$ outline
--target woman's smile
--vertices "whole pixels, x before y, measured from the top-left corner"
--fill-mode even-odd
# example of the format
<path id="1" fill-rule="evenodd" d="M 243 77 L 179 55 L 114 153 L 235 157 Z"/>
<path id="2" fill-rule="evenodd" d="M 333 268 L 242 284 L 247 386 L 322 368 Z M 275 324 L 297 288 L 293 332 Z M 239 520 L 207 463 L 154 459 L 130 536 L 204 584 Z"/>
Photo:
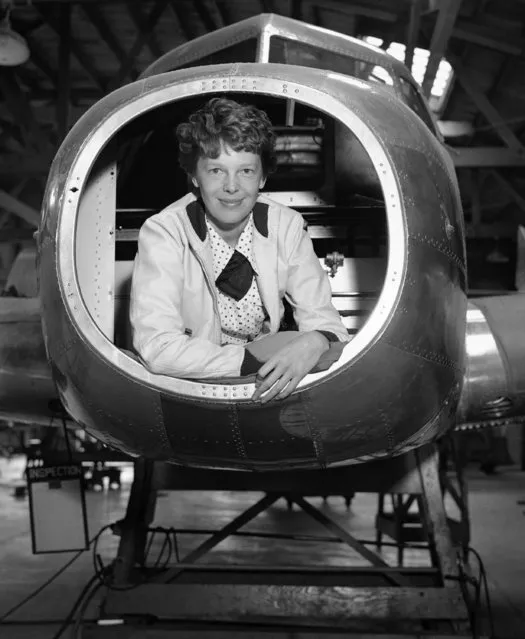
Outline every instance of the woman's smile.
<path id="1" fill-rule="evenodd" d="M 223 206 L 228 206 L 226 207 L 234 208 L 238 206 L 242 203 L 243 199 L 233 200 L 223 200 L 221 199 L 219 200 Z"/>

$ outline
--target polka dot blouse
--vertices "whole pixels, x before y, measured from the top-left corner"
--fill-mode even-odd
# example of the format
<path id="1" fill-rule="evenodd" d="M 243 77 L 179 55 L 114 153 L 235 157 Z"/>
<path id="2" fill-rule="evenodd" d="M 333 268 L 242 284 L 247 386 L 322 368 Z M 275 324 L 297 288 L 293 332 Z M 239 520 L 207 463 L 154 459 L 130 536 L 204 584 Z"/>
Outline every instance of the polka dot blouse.
<path id="1" fill-rule="evenodd" d="M 222 344 L 228 344 L 243 345 L 253 340 L 261 331 L 266 314 L 260 295 L 255 276 L 250 288 L 245 296 L 241 300 L 237 301 L 225 294 L 216 286 L 222 333 Z M 236 250 L 246 257 L 255 270 L 252 251 L 253 231 L 253 217 L 251 216 L 240 237 L 234 250 L 217 232 L 206 219 L 207 230 L 213 257 L 214 278 L 215 282 Z"/>

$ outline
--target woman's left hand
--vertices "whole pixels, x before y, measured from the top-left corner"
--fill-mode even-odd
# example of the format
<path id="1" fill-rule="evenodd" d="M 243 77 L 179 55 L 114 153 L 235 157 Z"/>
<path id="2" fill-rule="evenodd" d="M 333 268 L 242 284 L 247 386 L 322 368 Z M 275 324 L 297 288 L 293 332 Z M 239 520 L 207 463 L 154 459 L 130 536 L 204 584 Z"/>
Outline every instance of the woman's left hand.
<path id="1" fill-rule="evenodd" d="M 267 402 L 274 398 L 283 399 L 287 397 L 294 391 L 298 384 L 318 362 L 322 354 L 330 348 L 329 340 L 319 332 L 315 331 L 303 333 L 288 343 L 267 361 L 258 371 L 255 385 L 256 389 L 252 397 L 253 401 Z"/>

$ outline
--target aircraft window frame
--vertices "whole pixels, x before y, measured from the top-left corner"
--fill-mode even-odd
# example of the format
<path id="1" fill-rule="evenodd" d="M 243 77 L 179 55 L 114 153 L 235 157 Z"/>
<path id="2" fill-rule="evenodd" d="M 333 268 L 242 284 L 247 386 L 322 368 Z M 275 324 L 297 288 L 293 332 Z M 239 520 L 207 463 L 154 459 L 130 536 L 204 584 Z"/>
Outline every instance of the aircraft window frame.
<path id="1" fill-rule="evenodd" d="M 439 132 L 431 112 L 421 95 L 416 85 L 407 78 L 395 71 L 387 65 L 383 65 L 377 61 L 372 62 L 364 57 L 357 55 L 320 47 L 309 42 L 301 42 L 290 39 L 278 34 L 273 34 L 270 39 L 269 50 L 269 62 L 273 62 L 317 68 L 344 74 L 354 78 L 375 84 L 385 89 L 390 90 L 416 114 L 421 118 L 434 135 L 439 136 Z M 306 64 L 302 61 L 283 62 L 279 60 L 272 60 L 272 53 L 275 53 L 275 48 L 271 45 L 278 42 L 289 44 L 305 50 L 310 49 L 326 55 L 337 56 L 342 59 L 347 58 L 350 62 L 366 64 L 370 67 L 369 73 L 361 75 L 340 70 L 326 64 L 326 67 L 319 64 Z M 384 72 L 392 81 L 390 83 L 380 77 Z M 376 69 L 380 70 L 381 74 L 374 73 Z"/>
<path id="2" fill-rule="evenodd" d="M 279 34 L 273 34 L 270 39 L 268 63 L 279 63 L 294 66 L 304 66 L 340 73 L 357 79 L 375 83 L 383 87 L 387 88 L 396 86 L 396 75 L 386 66 L 353 53 L 346 53 L 342 51 L 338 51 L 328 48 L 324 48 L 310 42 L 301 42 L 284 37 Z M 366 74 L 349 73 L 347 69 L 343 71 L 328 65 L 326 67 L 318 64 L 306 64 L 303 62 L 284 62 L 280 60 L 272 60 L 272 53 L 276 54 L 272 43 L 281 42 L 297 46 L 304 49 L 305 53 L 307 48 L 326 56 L 336 56 L 342 60 L 346 59 L 351 63 L 359 63 L 370 67 Z M 371 81 L 370 77 L 377 66 L 388 75 L 392 82 L 382 81 L 380 77 L 376 76 Z"/>

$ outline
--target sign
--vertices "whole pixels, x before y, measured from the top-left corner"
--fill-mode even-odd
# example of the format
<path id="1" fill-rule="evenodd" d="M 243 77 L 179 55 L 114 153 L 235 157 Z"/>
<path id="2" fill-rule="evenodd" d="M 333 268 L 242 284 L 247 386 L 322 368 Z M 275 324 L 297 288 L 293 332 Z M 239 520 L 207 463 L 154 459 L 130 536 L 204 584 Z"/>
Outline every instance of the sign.
<path id="1" fill-rule="evenodd" d="M 84 476 L 81 464 L 66 464 L 49 466 L 29 466 L 26 471 L 28 487 L 33 554 L 79 551 L 87 549 L 89 545 L 84 487 Z"/>

